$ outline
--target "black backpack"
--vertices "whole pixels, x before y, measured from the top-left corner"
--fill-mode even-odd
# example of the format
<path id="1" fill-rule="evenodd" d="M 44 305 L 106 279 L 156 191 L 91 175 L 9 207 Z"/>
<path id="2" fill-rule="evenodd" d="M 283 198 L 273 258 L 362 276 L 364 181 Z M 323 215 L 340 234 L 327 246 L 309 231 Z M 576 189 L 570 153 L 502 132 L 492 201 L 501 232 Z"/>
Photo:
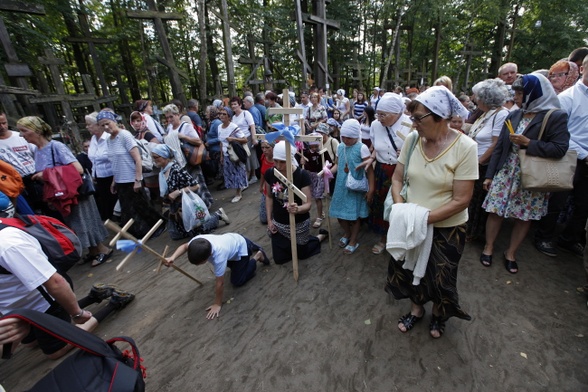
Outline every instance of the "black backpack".
<path id="1" fill-rule="evenodd" d="M 27 309 L 19 309 L 1 318 L 18 318 L 66 343 L 76 346 L 79 350 L 68 357 L 33 386 L 28 392 L 98 392 L 102 391 L 121 392 L 145 392 L 144 371 L 138 349 L 133 339 L 126 337 L 116 337 L 106 341 L 73 325 L 53 316 Z M 126 342 L 131 346 L 131 350 L 120 351 L 114 344 L 116 342 Z M 3 351 L 5 355 L 11 351 L 10 344 L 5 344 Z"/>

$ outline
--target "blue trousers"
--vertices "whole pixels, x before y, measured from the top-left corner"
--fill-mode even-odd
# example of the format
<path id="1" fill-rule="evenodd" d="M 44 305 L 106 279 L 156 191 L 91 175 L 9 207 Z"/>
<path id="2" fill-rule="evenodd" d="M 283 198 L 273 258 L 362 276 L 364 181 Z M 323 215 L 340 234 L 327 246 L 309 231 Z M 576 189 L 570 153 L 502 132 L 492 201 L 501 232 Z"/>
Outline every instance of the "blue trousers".
<path id="1" fill-rule="evenodd" d="M 231 271 L 231 283 L 236 287 L 244 285 L 249 280 L 255 276 L 257 261 L 252 257 L 262 248 L 247 238 L 243 236 L 247 244 L 247 248 L 248 254 L 237 261 L 233 261 L 229 260 L 227 264 Z"/>

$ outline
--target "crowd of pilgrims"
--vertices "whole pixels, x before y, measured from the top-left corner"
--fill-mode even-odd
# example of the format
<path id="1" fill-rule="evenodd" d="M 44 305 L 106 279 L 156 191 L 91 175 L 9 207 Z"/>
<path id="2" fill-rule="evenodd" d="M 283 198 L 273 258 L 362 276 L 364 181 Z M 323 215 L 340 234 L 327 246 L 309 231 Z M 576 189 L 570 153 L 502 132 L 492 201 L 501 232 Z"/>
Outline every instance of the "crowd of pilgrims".
<path id="1" fill-rule="evenodd" d="M 497 77 L 475 83 L 471 94 L 453 92 L 452 80 L 444 75 L 431 85 L 399 87 L 389 92 L 376 86 L 371 92 L 339 89 L 334 95 L 316 86 L 299 94 L 279 95 L 273 92 L 220 98 L 203 108 L 192 98 L 185 109 L 178 99 L 155 111 L 152 100 L 136 101 L 128 122 L 109 108 L 86 115 L 85 120 L 91 139 L 83 143 L 83 152 L 75 156 L 66 145 L 54 139 L 52 129 L 41 118 L 32 116 L 19 119 L 13 132 L 8 128 L 5 115 L 0 116 L 0 158 L 13 165 L 23 179 L 27 190 L 14 202 L 17 212 L 45 214 L 59 218 L 75 231 L 88 251 L 83 261 L 99 267 L 114 253 L 103 243 L 108 235 L 102 223 L 108 218 L 124 223 L 134 218 L 130 232 L 139 239 L 162 217 L 166 222 L 153 236 L 167 235 L 176 240 L 214 231 L 221 222 L 230 223 L 225 211 L 214 204 L 211 191 L 234 190 L 231 203 L 240 203 L 243 190 L 259 191 L 258 220 L 271 239 L 273 262 L 281 264 L 292 260 L 290 232 L 295 228 L 298 259 L 306 259 L 321 252 L 321 242 L 334 232 L 343 255 L 358 251 L 360 230 L 373 233 L 366 245 L 372 255 L 391 253 L 385 290 L 395 297 L 411 299 L 411 310 L 399 319 L 398 328 L 405 333 L 424 317 L 426 302 L 433 302 L 430 333 L 435 339 L 442 335 L 446 321 L 453 316 L 467 320 L 471 317 L 458 305 L 457 270 L 466 242 L 481 241 L 480 264 L 489 268 L 497 253 L 508 274 L 519 272 L 519 259 L 516 252 L 527 236 L 534 220 L 538 224 L 532 240 L 538 251 L 553 257 L 562 249 L 583 257 L 585 241 L 588 138 L 587 89 L 588 48 L 580 48 L 548 69 L 521 74 L 514 63 L 503 64 Z M 523 190 L 517 150 L 544 157 L 561 158 L 570 147 L 579 153 L 574 191 L 553 194 Z M 96 194 L 77 198 L 77 203 L 67 206 L 47 204 L 42 197 L 42 173 L 47 167 L 73 165 L 80 174 L 89 172 L 95 181 Z M 182 218 L 182 193 L 195 191 L 210 210 L 210 217 L 194 229 L 185 229 Z M 289 158 L 285 142 L 267 136 L 283 127 L 294 132 L 303 127 L 306 134 L 322 137 L 322 142 L 296 142 Z M 514 221 L 507 249 L 495 250 L 495 242 L 505 217 Z M 296 195 L 289 203 L 289 190 L 278 178 L 277 171 L 285 176 L 291 163 L 293 184 L 306 195 L 306 202 Z M 194 166 L 184 152 L 186 144 L 197 148 L 203 143 L 209 158 Z M 290 107 L 302 108 L 302 115 L 270 113 L 269 108 L 280 108 L 287 99 Z M 235 159 L 231 154 L 235 142 L 250 151 L 246 161 Z M 141 148 L 153 159 L 153 169 L 143 169 Z M 335 218 L 340 226 L 331 233 L 324 229 L 326 218 Z M 542 139 L 536 140 L 546 113 L 551 110 Z M 290 227 L 289 214 L 295 214 L 295 227 Z M 257 139 L 254 134 L 265 134 L 267 139 Z M 515 132 L 508 132 L 507 120 Z"/>

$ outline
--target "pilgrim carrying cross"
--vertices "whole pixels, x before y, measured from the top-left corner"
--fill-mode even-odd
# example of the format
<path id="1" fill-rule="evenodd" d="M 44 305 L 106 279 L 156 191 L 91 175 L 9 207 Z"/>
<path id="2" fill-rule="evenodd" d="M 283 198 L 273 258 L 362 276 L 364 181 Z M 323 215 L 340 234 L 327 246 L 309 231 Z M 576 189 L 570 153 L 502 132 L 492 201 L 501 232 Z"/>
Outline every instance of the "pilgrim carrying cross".
<path id="1" fill-rule="evenodd" d="M 294 193 L 301 199 L 303 203 L 307 203 L 307 198 L 305 194 L 292 183 L 292 165 L 291 144 L 282 136 L 275 140 L 281 140 L 285 143 L 286 149 L 286 177 L 274 169 L 274 174 L 279 181 L 283 183 L 288 191 L 288 204 L 294 203 Z M 284 125 L 289 126 L 290 121 L 289 114 L 297 114 L 302 118 L 303 112 L 303 108 L 291 108 L 289 100 L 288 89 L 283 89 L 284 107 L 280 108 L 268 108 L 269 114 L 279 114 L 284 115 Z M 289 213 L 290 234 L 293 268 L 294 281 L 298 282 L 299 273 L 298 272 L 298 260 L 296 238 L 296 224 L 294 214 Z M 306 142 L 317 141 L 322 143 L 322 135 L 316 136 L 304 136 L 304 121 L 300 121 L 300 135 L 297 135 L 293 138 L 298 141 L 308 141 Z M 264 140 L 267 136 L 263 134 L 255 134 L 257 140 Z"/>

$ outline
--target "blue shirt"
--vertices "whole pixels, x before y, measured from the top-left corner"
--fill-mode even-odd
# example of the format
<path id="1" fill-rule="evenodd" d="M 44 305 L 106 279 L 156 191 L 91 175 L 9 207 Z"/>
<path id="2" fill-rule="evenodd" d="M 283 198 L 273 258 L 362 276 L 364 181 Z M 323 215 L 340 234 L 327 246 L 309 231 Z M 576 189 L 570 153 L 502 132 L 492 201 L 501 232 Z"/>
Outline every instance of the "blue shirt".
<path id="1" fill-rule="evenodd" d="M 580 160 L 585 160 L 588 156 L 588 87 L 583 82 L 581 78 L 574 86 L 564 91 L 558 95 L 561 107 L 568 115 L 568 130 L 570 134 L 569 148 L 576 151 Z"/>
<path id="2" fill-rule="evenodd" d="M 193 111 L 187 111 L 187 115 L 189 116 L 193 123 L 201 127 L 202 127 L 202 121 L 200 117 L 197 112 Z"/>
<path id="3" fill-rule="evenodd" d="M 222 122 L 218 119 L 214 119 L 210 124 L 209 129 L 206 135 L 206 142 L 208 145 L 208 150 L 211 152 L 220 152 L 221 148 L 221 144 L 218 135 L 218 127 Z"/>
<path id="4" fill-rule="evenodd" d="M 266 115 L 267 110 L 265 106 L 261 104 L 258 103 L 253 105 L 255 106 L 253 107 L 257 108 L 260 113 L 262 117 L 262 126 L 264 130 L 267 130 L 265 120 L 267 116 Z"/>
<path id="5" fill-rule="evenodd" d="M 265 117 L 261 117 L 261 114 L 259 110 L 254 106 L 253 106 L 247 110 L 252 114 L 252 116 L 256 127 L 263 127 L 263 118 Z"/>

